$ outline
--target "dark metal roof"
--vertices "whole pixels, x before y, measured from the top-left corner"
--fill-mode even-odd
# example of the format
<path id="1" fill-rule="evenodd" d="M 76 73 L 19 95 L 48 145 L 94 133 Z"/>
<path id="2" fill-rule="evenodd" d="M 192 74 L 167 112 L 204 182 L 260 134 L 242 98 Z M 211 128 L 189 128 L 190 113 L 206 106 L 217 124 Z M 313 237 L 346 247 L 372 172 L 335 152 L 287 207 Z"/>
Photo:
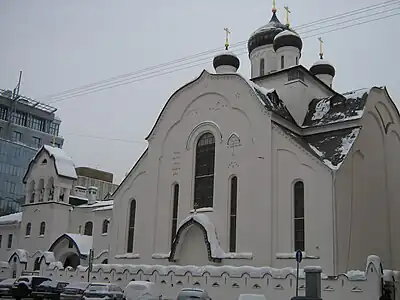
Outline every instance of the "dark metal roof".
<path id="1" fill-rule="evenodd" d="M 274 90 L 267 90 L 252 83 L 252 85 L 257 95 L 262 101 L 267 109 L 275 113 L 281 117 L 294 124 L 296 124 L 296 122 L 283 102 L 279 97 L 276 91 Z"/>
<path id="2" fill-rule="evenodd" d="M 310 70 L 311 74 L 316 75 L 323 74 L 327 74 L 332 76 L 333 78 L 335 75 L 335 68 L 329 63 L 324 61 L 322 62 L 318 62 L 312 66 L 311 66 Z"/>
<path id="3" fill-rule="evenodd" d="M 312 135 L 302 136 L 296 134 L 280 125 L 275 123 L 278 127 L 288 135 L 303 148 L 309 152 L 330 168 L 334 170 L 338 169 L 346 157 L 359 134 L 360 127 L 347 128 L 345 129 L 326 132 Z"/>
<path id="4" fill-rule="evenodd" d="M 258 47 L 265 45 L 272 45 L 274 40 L 275 36 L 284 30 L 291 30 L 288 26 L 281 23 L 276 15 L 276 13 L 274 12 L 271 19 L 268 24 L 261 27 L 252 34 L 248 41 L 248 51 L 250 55 L 253 50 Z"/>
<path id="5" fill-rule="evenodd" d="M 302 127 L 312 127 L 321 126 L 334 123 L 358 119 L 362 117 L 363 111 L 369 91 L 369 89 L 362 89 L 340 95 L 339 93 L 329 97 L 313 99 L 310 103 Z"/>
<path id="6" fill-rule="evenodd" d="M 287 46 L 291 46 L 296 48 L 300 50 L 301 52 L 303 45 L 302 41 L 300 37 L 300 36 L 295 33 L 291 31 L 287 30 L 280 33 L 274 38 L 273 45 L 274 50 L 277 51 L 279 48 Z"/>
<path id="7" fill-rule="evenodd" d="M 235 67 L 237 69 L 239 69 L 240 63 L 239 58 L 235 55 L 228 52 L 227 53 L 223 53 L 214 57 L 213 61 L 213 65 L 215 69 L 216 68 L 223 65 L 227 65 Z"/>

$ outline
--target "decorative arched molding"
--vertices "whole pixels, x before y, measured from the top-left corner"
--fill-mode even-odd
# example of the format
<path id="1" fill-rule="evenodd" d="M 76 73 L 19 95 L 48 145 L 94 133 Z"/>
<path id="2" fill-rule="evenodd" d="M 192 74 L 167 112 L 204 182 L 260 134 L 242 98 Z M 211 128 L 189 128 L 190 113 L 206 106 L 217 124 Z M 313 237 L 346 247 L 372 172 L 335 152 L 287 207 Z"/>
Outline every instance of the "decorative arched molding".
<path id="1" fill-rule="evenodd" d="M 66 239 L 73 244 L 77 251 L 80 258 L 85 259 L 87 258 L 87 254 L 81 253 L 81 250 L 76 242 L 71 236 L 67 234 L 63 234 L 53 242 L 49 249 L 49 252 L 53 252 L 53 251 L 57 245 L 65 239 Z"/>
<path id="2" fill-rule="evenodd" d="M 227 146 L 230 147 L 237 147 L 241 145 L 241 141 L 238 134 L 234 132 L 232 132 L 227 141 Z"/>
<path id="3" fill-rule="evenodd" d="M 20 263 L 27 264 L 28 262 L 29 255 L 27 251 L 23 249 L 18 249 L 14 250 L 10 257 L 8 261 L 10 263 L 12 262 L 15 257 Z"/>
<path id="4" fill-rule="evenodd" d="M 186 144 L 186 150 L 190 150 L 193 146 L 194 145 L 197 138 L 198 137 L 202 135 L 203 133 L 210 132 L 219 140 L 219 144 L 223 142 L 223 138 L 222 133 L 219 126 L 214 122 L 212 121 L 204 121 L 195 126 L 189 135 Z"/>
<path id="5" fill-rule="evenodd" d="M 187 219 L 179 228 L 177 232 L 176 236 L 173 242 L 168 260 L 172 262 L 176 260 L 176 253 L 177 249 L 181 242 L 181 238 L 184 233 L 192 226 L 198 226 L 201 230 L 203 232 L 204 240 L 207 250 L 209 262 L 221 262 L 222 258 L 219 257 L 212 251 L 210 238 L 211 239 L 218 241 L 217 237 L 212 238 L 208 235 L 212 234 L 212 233 L 207 230 L 203 224 L 195 219 L 194 219 L 193 215 Z M 213 234 L 216 235 L 214 230 Z"/>

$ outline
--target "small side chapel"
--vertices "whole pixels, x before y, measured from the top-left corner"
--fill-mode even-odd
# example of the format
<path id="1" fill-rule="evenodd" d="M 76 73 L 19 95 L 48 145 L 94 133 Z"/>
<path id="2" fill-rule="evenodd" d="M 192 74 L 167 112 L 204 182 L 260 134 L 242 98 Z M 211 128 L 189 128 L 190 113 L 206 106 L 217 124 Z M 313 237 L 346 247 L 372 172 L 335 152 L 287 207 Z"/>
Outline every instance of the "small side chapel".
<path id="1" fill-rule="evenodd" d="M 362 269 L 368 255 L 375 254 L 382 258 L 383 267 L 390 269 L 400 269 L 400 239 L 400 220 L 396 213 L 400 208 L 398 179 L 400 170 L 400 114 L 385 87 L 372 87 L 343 93 L 335 90 L 334 80 L 336 73 L 334 65 L 325 60 L 321 42 L 319 58 L 311 67 L 301 65 L 302 39 L 291 26 L 280 22 L 274 5 L 270 21 L 250 35 L 248 45 L 251 73 L 251 79 L 239 73 L 240 60 L 229 48 L 228 29 L 225 49 L 213 59 L 214 72 L 203 71 L 199 76 L 176 91 L 169 98 L 146 139 L 149 145 L 114 194 L 113 223 L 111 237 L 110 262 L 119 264 L 268 266 L 278 268 L 295 266 L 295 250 L 302 250 L 306 265 L 320 265 L 326 274 L 335 275 L 350 269 Z"/>

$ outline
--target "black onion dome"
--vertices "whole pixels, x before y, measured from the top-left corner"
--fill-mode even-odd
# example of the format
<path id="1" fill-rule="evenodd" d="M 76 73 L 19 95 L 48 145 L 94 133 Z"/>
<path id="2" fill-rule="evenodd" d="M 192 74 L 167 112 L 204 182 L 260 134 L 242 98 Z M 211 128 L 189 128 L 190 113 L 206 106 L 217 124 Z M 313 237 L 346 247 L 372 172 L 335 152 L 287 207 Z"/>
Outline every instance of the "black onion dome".
<path id="1" fill-rule="evenodd" d="M 272 45 L 275 37 L 277 35 L 284 30 L 288 30 L 292 31 L 294 30 L 289 29 L 288 25 L 285 25 L 280 22 L 274 11 L 272 17 L 268 24 L 265 25 L 256 30 L 250 37 L 248 41 L 248 51 L 250 55 L 253 50 L 258 47 L 266 45 Z"/>
<path id="2" fill-rule="evenodd" d="M 240 64 L 240 60 L 239 59 L 236 55 L 231 52 L 226 51 L 214 57 L 213 61 L 213 65 L 215 69 L 220 66 L 227 65 L 235 67 L 237 69 L 239 69 Z"/>
<path id="3" fill-rule="evenodd" d="M 335 69 L 333 65 L 326 61 L 321 59 L 317 61 L 311 66 L 310 71 L 313 75 L 325 74 L 330 75 L 333 77 L 335 76 Z"/>
<path id="4" fill-rule="evenodd" d="M 280 48 L 286 46 L 290 46 L 298 48 L 301 52 L 303 44 L 301 39 L 299 35 L 296 33 L 289 30 L 284 30 L 275 36 L 273 43 L 273 46 L 275 51 Z"/>

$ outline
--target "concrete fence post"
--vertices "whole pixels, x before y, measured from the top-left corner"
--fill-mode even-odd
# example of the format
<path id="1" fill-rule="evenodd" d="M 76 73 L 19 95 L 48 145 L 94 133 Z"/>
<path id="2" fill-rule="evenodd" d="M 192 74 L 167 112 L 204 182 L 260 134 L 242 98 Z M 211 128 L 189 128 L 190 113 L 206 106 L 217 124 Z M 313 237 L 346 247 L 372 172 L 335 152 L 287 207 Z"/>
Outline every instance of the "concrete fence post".
<path id="1" fill-rule="evenodd" d="M 322 269 L 319 267 L 306 267 L 304 268 L 305 274 L 305 296 L 310 299 L 321 299 L 321 277 Z"/>

